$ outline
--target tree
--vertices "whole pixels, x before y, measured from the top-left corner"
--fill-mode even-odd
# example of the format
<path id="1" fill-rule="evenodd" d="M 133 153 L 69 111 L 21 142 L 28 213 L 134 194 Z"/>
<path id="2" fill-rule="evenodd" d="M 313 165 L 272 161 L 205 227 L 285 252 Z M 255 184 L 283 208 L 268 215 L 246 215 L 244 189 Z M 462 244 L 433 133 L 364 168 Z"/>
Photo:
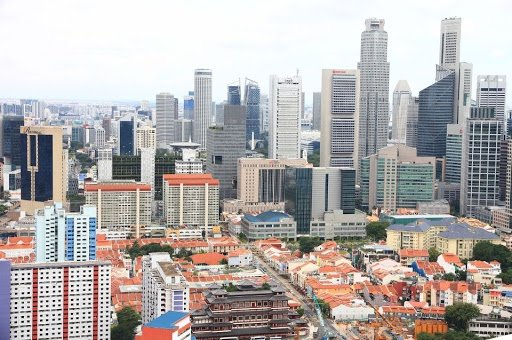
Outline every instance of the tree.
<path id="1" fill-rule="evenodd" d="M 228 282 L 230 283 L 226 286 L 224 286 L 224 289 L 228 292 L 233 292 L 238 290 L 236 286 L 231 282 Z"/>
<path id="2" fill-rule="evenodd" d="M 457 276 L 453 273 L 445 273 L 447 274 L 443 274 L 441 278 L 442 280 L 451 281 L 458 281 L 458 280 Z"/>
<path id="3" fill-rule="evenodd" d="M 480 315 L 480 310 L 476 305 L 469 303 L 456 303 L 452 305 L 445 308 L 445 320 L 449 327 L 457 331 L 467 331 L 469 321 L 474 318 Z"/>
<path id="4" fill-rule="evenodd" d="M 389 225 L 389 223 L 387 222 L 370 222 L 366 227 L 366 232 L 368 237 L 369 237 L 375 241 L 385 240 L 386 238 L 386 229 Z"/>
<path id="5" fill-rule="evenodd" d="M 266 282 L 264 283 L 263 283 L 261 288 L 263 289 L 261 290 L 270 290 L 271 288 L 270 284 Z"/>
<path id="6" fill-rule="evenodd" d="M 150 253 L 161 252 L 166 252 L 173 256 L 175 250 L 169 245 L 165 244 L 151 243 L 143 246 L 139 246 L 137 239 L 131 247 L 127 247 L 127 252 L 133 260 L 137 257 L 146 255 Z"/>
<path id="7" fill-rule="evenodd" d="M 502 273 L 498 275 L 498 278 L 501 278 L 503 283 L 506 284 L 511 284 L 512 282 L 512 269 L 507 269 L 507 270 L 502 272 Z"/>
<path id="8" fill-rule="evenodd" d="M 304 308 L 300 307 L 296 310 L 296 311 L 299 316 L 301 317 L 303 316 L 305 311 L 304 312 Z"/>
<path id="9" fill-rule="evenodd" d="M 238 236 L 239 240 L 244 243 L 247 243 L 248 241 L 248 240 L 247 236 L 243 233 L 239 233 Z"/>
<path id="10" fill-rule="evenodd" d="M 308 162 L 312 164 L 313 164 L 314 167 L 318 167 L 320 162 L 320 152 L 319 150 L 312 153 L 313 154 L 308 155 Z"/>
<path id="11" fill-rule="evenodd" d="M 227 265 L 228 264 L 228 260 L 224 258 L 220 260 L 219 263 L 219 264 L 223 265 Z"/>
<path id="12" fill-rule="evenodd" d="M 428 250 L 429 256 L 429 261 L 432 262 L 437 262 L 437 259 L 440 254 L 441 256 L 441 253 L 435 248 L 433 247 Z"/>
<path id="13" fill-rule="evenodd" d="M 500 262 L 502 270 L 506 270 L 512 267 L 512 254 L 506 246 L 494 244 L 488 241 L 481 241 L 476 244 L 473 249 L 473 260 L 480 260 L 489 262 L 495 260 Z"/>
<path id="14" fill-rule="evenodd" d="M 135 311 L 129 307 L 125 307 L 117 313 L 118 324 L 111 329 L 111 340 L 134 340 L 134 331 L 137 326 L 141 324 L 140 319 L 140 315 Z"/>
<path id="15" fill-rule="evenodd" d="M 309 253 L 313 251 L 315 247 L 319 246 L 322 242 L 323 241 L 316 237 L 315 238 L 307 237 L 301 237 L 299 240 L 299 250 L 303 253 Z"/>
<path id="16" fill-rule="evenodd" d="M 0 204 L 0 215 L 4 215 L 7 212 L 8 208 L 6 205 Z"/>

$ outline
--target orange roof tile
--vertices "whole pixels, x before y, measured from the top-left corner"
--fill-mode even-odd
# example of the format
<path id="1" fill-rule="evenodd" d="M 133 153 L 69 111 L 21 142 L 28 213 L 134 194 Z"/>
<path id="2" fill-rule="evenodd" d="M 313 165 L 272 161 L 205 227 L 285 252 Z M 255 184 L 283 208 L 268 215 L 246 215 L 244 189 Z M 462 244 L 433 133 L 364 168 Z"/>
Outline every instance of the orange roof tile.
<path id="1" fill-rule="evenodd" d="M 220 265 L 221 260 L 226 259 L 226 258 L 227 257 L 223 255 L 218 253 L 205 253 L 203 254 L 195 254 L 190 256 L 194 264 Z"/>
<path id="2" fill-rule="evenodd" d="M 135 191 L 138 189 L 141 191 L 151 191 L 151 185 L 139 183 L 121 183 L 123 182 L 117 183 L 110 182 L 108 183 L 86 183 L 84 187 L 84 192 L 89 192 L 101 190 L 102 191 L 109 191 L 113 192 L 120 191 L 124 192 L 127 191 Z"/>
<path id="3" fill-rule="evenodd" d="M 218 186 L 219 184 L 219 180 L 214 178 L 211 174 L 163 174 L 163 180 L 167 182 L 168 185 L 173 186 L 178 186 L 181 184 L 188 186 L 202 186 L 206 184 Z"/>
<path id="4" fill-rule="evenodd" d="M 399 256 L 402 257 L 429 257 L 429 255 L 428 250 L 424 249 L 412 249 L 409 248 L 405 249 L 400 249 L 399 252 Z"/>

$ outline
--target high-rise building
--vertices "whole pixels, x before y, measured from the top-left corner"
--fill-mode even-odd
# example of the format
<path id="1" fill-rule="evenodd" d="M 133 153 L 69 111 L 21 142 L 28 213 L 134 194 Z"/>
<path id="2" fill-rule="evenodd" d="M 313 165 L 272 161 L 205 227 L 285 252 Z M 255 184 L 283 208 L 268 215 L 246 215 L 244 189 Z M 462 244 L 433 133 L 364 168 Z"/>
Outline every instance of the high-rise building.
<path id="1" fill-rule="evenodd" d="M 193 122 L 192 120 L 184 119 L 180 119 L 176 121 L 175 122 L 175 136 L 176 142 L 187 142 L 192 140 L 193 139 L 192 135 L 193 131 Z"/>
<path id="2" fill-rule="evenodd" d="M 156 139 L 157 134 L 156 129 L 146 125 L 136 129 L 136 148 L 137 152 L 140 152 L 140 149 L 145 148 L 156 149 L 157 145 L 157 137 Z"/>
<path id="3" fill-rule="evenodd" d="M 434 198 L 434 190 L 436 161 L 434 157 L 417 157 L 416 149 L 399 144 L 381 149 L 378 153 L 362 159 L 360 171 L 361 182 L 360 187 L 360 195 L 363 207 L 368 211 L 376 207 L 394 213 L 400 208 L 416 208 L 417 202 L 431 202 Z"/>
<path id="4" fill-rule="evenodd" d="M 302 92 L 301 95 L 301 119 L 304 119 L 305 118 L 304 114 L 305 116 L 305 92 Z"/>
<path id="5" fill-rule="evenodd" d="M 457 69 L 460 61 L 460 53 L 461 31 L 461 18 L 446 18 L 441 21 L 440 42 L 440 50 L 439 65 L 445 68 L 453 70 Z M 440 80 L 440 77 L 437 77 L 437 80 Z"/>
<path id="6" fill-rule="evenodd" d="M 105 135 L 105 129 L 99 126 L 95 128 L 95 143 L 94 143 L 96 148 L 101 149 L 105 147 L 106 140 Z"/>
<path id="7" fill-rule="evenodd" d="M 107 261 L 62 262 L 50 263 L 41 262 L 20 264 L 12 264 L 8 261 L 1 261 L 1 272 L 3 283 L 0 288 L 0 295 L 9 297 L 9 301 L 5 305 L 11 323 L 6 332 L 10 332 L 10 339 L 22 340 L 31 339 L 110 339 L 111 315 L 111 263 Z"/>
<path id="8" fill-rule="evenodd" d="M 96 259 L 96 226 L 97 219 L 96 206 L 92 205 L 82 205 L 79 213 L 65 213 L 66 235 L 66 261 L 90 261 Z"/>
<path id="9" fill-rule="evenodd" d="M 244 104 L 246 107 L 246 140 L 251 140 L 254 135 L 254 139 L 258 139 L 260 135 L 260 90 L 259 85 L 255 82 L 250 80 L 246 80 L 244 99 Z"/>
<path id="10" fill-rule="evenodd" d="M 150 184 L 154 193 L 155 187 L 154 188 L 155 179 L 155 158 L 156 152 L 155 148 L 148 147 L 150 148 L 143 148 L 139 149 L 139 153 L 141 157 L 141 177 L 140 181 L 143 183 Z"/>
<path id="11" fill-rule="evenodd" d="M 406 145 L 412 147 L 417 148 L 418 128 L 418 121 L 419 101 L 419 97 L 411 97 L 408 109 L 406 127 Z"/>
<path id="12" fill-rule="evenodd" d="M 322 99 L 320 156 L 320 166 L 327 167 L 349 167 L 358 168 L 359 104 L 359 70 L 354 70 L 324 69 L 322 72 Z"/>
<path id="13" fill-rule="evenodd" d="M 98 181 L 108 181 L 112 180 L 112 165 L 113 167 L 112 160 L 113 160 L 112 149 L 97 149 L 97 167 L 98 175 L 97 177 Z"/>
<path id="14" fill-rule="evenodd" d="M 20 154 L 21 144 L 20 127 L 24 125 L 24 116 L 14 116 L 0 115 L 0 130 L 1 136 L 0 153 L 4 158 L 4 165 L 11 165 L 11 170 L 21 167 L 21 152 Z"/>
<path id="15" fill-rule="evenodd" d="M 174 130 L 174 123 L 178 118 L 178 99 L 169 93 L 160 93 L 156 95 L 156 114 L 155 118 L 156 134 L 156 140 L 159 148 L 168 148 L 171 143 L 175 141 Z"/>
<path id="16" fill-rule="evenodd" d="M 384 19 L 369 18 L 365 22 L 366 28 L 361 35 L 361 54 L 358 66 L 360 73 L 359 139 L 359 159 L 375 154 L 380 149 L 387 146 L 389 117 L 389 63 L 387 60 L 387 46 L 388 36 L 386 31 L 384 31 Z"/>
<path id="17" fill-rule="evenodd" d="M 313 92 L 313 106 L 312 110 L 313 118 L 313 129 L 316 130 L 320 130 L 321 128 L 321 97 L 322 93 L 320 92 Z"/>
<path id="18" fill-rule="evenodd" d="M 66 202 L 66 196 L 68 177 L 67 173 L 68 167 L 68 153 L 63 144 L 63 132 L 62 127 L 38 126 L 21 126 L 21 147 L 19 151 L 21 155 L 21 208 L 31 214 L 38 208 L 42 208 L 45 201 Z"/>
<path id="19" fill-rule="evenodd" d="M 151 222 L 151 210 L 152 194 L 151 185 L 129 181 L 111 181 L 113 182 L 89 183 L 85 184 L 84 189 L 86 204 L 96 205 L 97 209 L 97 228 L 109 231 L 123 231 L 128 234 L 132 233 L 137 238 L 139 238 L 141 228 L 149 226 Z"/>
<path id="20" fill-rule="evenodd" d="M 446 69 L 445 76 L 423 90 L 419 94 L 417 142 L 417 151 L 419 156 L 432 156 L 440 158 L 446 156 L 446 145 L 447 125 L 453 123 L 453 108 L 454 98 L 455 72 Z"/>
<path id="21" fill-rule="evenodd" d="M 194 91 L 189 91 L 188 95 L 184 96 L 183 105 L 183 119 L 190 120 L 194 120 Z"/>
<path id="22" fill-rule="evenodd" d="M 212 71 L 208 69 L 195 69 L 194 96 L 194 110 L 193 137 L 194 142 L 200 144 L 202 148 L 206 148 L 207 144 L 207 131 L 212 122 Z"/>
<path id="23" fill-rule="evenodd" d="M 206 173 L 211 173 L 220 183 L 219 188 L 219 199 L 222 200 L 226 198 L 236 198 L 236 192 L 237 160 L 245 156 L 246 144 L 246 107 L 239 105 L 230 105 L 228 104 L 224 106 L 224 121 L 222 125 L 213 126 L 209 128 L 207 138 L 208 140 L 207 149 Z"/>
<path id="24" fill-rule="evenodd" d="M 224 106 L 227 105 L 227 101 L 223 101 L 223 102 L 215 104 L 215 117 L 213 126 L 214 125 L 223 125 L 224 119 Z"/>
<path id="25" fill-rule="evenodd" d="M 111 135 L 111 118 L 103 118 L 102 122 L 102 126 L 105 131 L 105 140 L 107 141 L 110 139 Z"/>
<path id="26" fill-rule="evenodd" d="M 261 133 L 268 133 L 269 131 L 269 103 L 269 99 L 268 95 L 262 94 L 261 93 L 260 100 L 260 120 L 261 124 L 260 127 Z"/>
<path id="27" fill-rule="evenodd" d="M 284 77 L 279 77 L 273 74 L 270 79 L 269 116 L 269 121 L 268 152 L 269 158 L 275 159 L 292 158 L 300 158 L 300 146 L 301 118 L 300 120 L 301 106 L 302 80 L 300 76 Z"/>
<path id="28" fill-rule="evenodd" d="M 241 105 L 241 88 L 239 84 L 237 85 L 229 85 L 228 87 L 227 100 L 227 104 L 230 105 Z"/>
<path id="29" fill-rule="evenodd" d="M 171 259 L 170 254 L 164 252 L 162 253 L 153 253 L 143 256 L 142 261 L 142 322 L 145 323 L 152 321 L 168 311 L 172 311 L 185 312 L 189 310 L 189 287 L 186 280 Z"/>
<path id="30" fill-rule="evenodd" d="M 164 184 L 163 196 L 164 200 L 164 214 L 167 226 L 176 227 L 184 226 L 205 228 L 209 229 L 219 224 L 219 181 L 213 178 L 211 174 L 169 174 L 163 176 Z"/>
<path id="31" fill-rule="evenodd" d="M 135 154 L 136 150 L 135 148 L 137 123 L 136 118 L 134 115 L 129 114 L 119 119 L 119 126 L 118 149 L 118 155 L 131 155 Z"/>
<path id="32" fill-rule="evenodd" d="M 85 128 L 82 126 L 72 126 L 71 141 L 74 142 L 81 144 L 83 146 L 85 146 Z"/>
<path id="33" fill-rule="evenodd" d="M 479 75 L 477 78 L 477 107 L 487 107 L 495 109 L 495 115 L 498 120 L 505 121 L 506 88 L 506 75 Z"/>
<path id="34" fill-rule="evenodd" d="M 470 118 L 466 122 L 463 136 L 462 151 L 461 182 L 460 207 L 460 213 L 470 217 L 475 217 L 479 209 L 490 206 L 495 206 L 499 199 L 499 176 L 500 142 L 503 131 L 504 121 L 495 117 L 494 108 L 489 108 L 472 108 Z"/>
<path id="35" fill-rule="evenodd" d="M 392 123 L 392 136 L 391 138 L 394 142 L 402 144 L 406 144 L 408 115 L 409 110 L 411 101 L 413 97 L 410 89 L 409 85 L 406 80 L 399 80 L 393 92 L 393 100 Z"/>
<path id="36" fill-rule="evenodd" d="M 35 250 L 37 262 L 56 262 L 65 261 L 66 257 L 66 227 L 65 211 L 60 203 L 54 204 L 56 205 L 46 206 L 42 209 L 38 209 L 35 213 L 36 223 L 36 245 Z"/>
<path id="37" fill-rule="evenodd" d="M 463 126 L 459 124 L 447 124 L 446 151 L 445 176 L 445 181 L 449 183 L 459 183 L 459 185 L 461 181 L 462 149 Z"/>

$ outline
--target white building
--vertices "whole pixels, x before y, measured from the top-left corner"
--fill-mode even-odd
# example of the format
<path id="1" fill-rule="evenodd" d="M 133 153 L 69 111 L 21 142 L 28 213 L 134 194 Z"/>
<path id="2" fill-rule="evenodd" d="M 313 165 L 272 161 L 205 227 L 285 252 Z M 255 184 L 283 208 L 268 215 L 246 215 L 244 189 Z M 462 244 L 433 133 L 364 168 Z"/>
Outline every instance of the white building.
<path id="1" fill-rule="evenodd" d="M 389 63 L 387 60 L 387 51 L 388 35 L 384 29 L 385 19 L 370 18 L 365 21 L 366 30 L 361 33 L 361 53 L 358 68 L 360 72 L 360 97 L 359 116 L 360 120 L 359 127 L 359 159 L 377 153 L 377 151 L 387 145 L 389 118 Z"/>
<path id="2" fill-rule="evenodd" d="M 203 162 L 199 159 L 192 159 L 190 160 L 179 160 L 175 161 L 175 173 L 178 174 L 199 174 L 203 173 Z"/>
<path id="3" fill-rule="evenodd" d="M 113 157 L 112 153 L 112 149 L 97 149 L 97 156 L 98 158 L 97 163 L 98 181 L 108 181 L 112 180 L 112 161 Z"/>
<path id="4" fill-rule="evenodd" d="M 201 145 L 201 148 L 206 149 L 207 131 L 212 122 L 212 71 L 208 69 L 195 69 L 194 86 L 194 110 L 193 133 L 193 141 Z"/>
<path id="5" fill-rule="evenodd" d="M 65 209 L 62 207 L 62 203 L 58 203 L 50 206 L 46 206 L 42 209 L 36 210 L 35 214 L 36 224 L 36 261 L 41 262 L 50 262 L 65 261 L 66 249 L 65 250 L 66 232 Z"/>
<path id="6" fill-rule="evenodd" d="M 189 286 L 186 280 L 172 261 L 169 253 L 151 253 L 143 257 L 142 262 L 143 275 L 142 296 L 142 322 L 146 323 L 156 318 L 169 311 L 174 311 L 185 312 L 189 310 Z"/>
<path id="7" fill-rule="evenodd" d="M 300 158 L 300 154 L 301 108 L 302 81 L 300 76 L 284 77 L 279 77 L 273 74 L 270 78 L 269 113 L 269 143 L 268 147 L 270 159 L 293 159 Z"/>
<path id="8" fill-rule="evenodd" d="M 351 167 L 358 168 L 359 104 L 360 99 L 359 96 L 360 87 L 359 80 L 359 70 L 323 69 L 322 76 L 321 127 L 320 160 L 320 166 L 327 167 Z"/>
<path id="9" fill-rule="evenodd" d="M 66 233 L 66 242 L 65 246 L 66 252 L 66 261 L 87 261 L 96 259 L 96 233 L 97 221 L 96 206 L 87 204 L 80 207 L 80 213 L 65 213 Z"/>
<path id="10" fill-rule="evenodd" d="M 268 95 L 262 94 L 261 93 L 260 100 L 260 120 L 261 124 L 260 125 L 260 129 L 261 133 L 268 132 L 269 130 L 269 99 Z"/>
<path id="11" fill-rule="evenodd" d="M 110 339 L 111 301 L 111 263 L 106 261 L 89 261 L 85 262 L 70 262 L 13 264 L 10 270 L 10 339 L 17 339 L 21 340 L 30 339 Z"/>
<path id="12" fill-rule="evenodd" d="M 455 70 L 458 66 L 460 59 L 461 26 L 461 18 L 446 18 L 441 21 L 440 42 L 440 50 L 439 65 L 450 69 Z"/>
<path id="13" fill-rule="evenodd" d="M 96 148 L 103 148 L 105 145 L 106 140 L 105 135 L 105 129 L 102 127 L 99 126 L 95 127 L 95 144 Z"/>
<path id="14" fill-rule="evenodd" d="M 505 119 L 506 89 L 506 75 L 479 75 L 477 78 L 477 107 L 491 107 L 495 109 L 495 114 L 497 119 L 504 121 Z"/>
<path id="15" fill-rule="evenodd" d="M 157 144 L 156 143 L 156 129 L 145 125 L 136 129 L 136 148 L 137 152 L 138 150 L 143 148 L 156 149 Z"/>
<path id="16" fill-rule="evenodd" d="M 412 99 L 412 93 L 408 83 L 406 80 L 399 80 L 395 87 L 393 94 L 392 128 L 392 140 L 397 143 L 406 144 L 408 115 L 409 110 Z"/>
<path id="17" fill-rule="evenodd" d="M 155 117 L 156 135 L 156 142 L 159 148 L 168 148 L 170 143 L 175 142 L 174 126 L 175 122 L 178 118 L 178 101 L 171 93 L 160 93 L 156 95 L 156 113 Z"/>

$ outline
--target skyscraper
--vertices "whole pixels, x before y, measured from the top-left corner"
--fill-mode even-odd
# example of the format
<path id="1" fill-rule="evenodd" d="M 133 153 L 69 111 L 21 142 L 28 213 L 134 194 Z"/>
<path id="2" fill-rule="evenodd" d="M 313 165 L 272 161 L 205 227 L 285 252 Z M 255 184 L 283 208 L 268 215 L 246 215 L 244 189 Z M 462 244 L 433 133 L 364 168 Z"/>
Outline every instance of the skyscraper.
<path id="1" fill-rule="evenodd" d="M 207 131 L 212 122 L 212 71 L 208 69 L 195 69 L 194 94 L 194 106 L 193 137 L 194 142 L 200 144 L 202 149 L 207 147 Z"/>
<path id="2" fill-rule="evenodd" d="M 209 128 L 208 133 L 206 172 L 212 174 L 214 178 L 219 179 L 219 199 L 232 198 L 236 198 L 236 186 L 235 181 L 237 174 L 237 160 L 245 156 L 246 144 L 246 107 L 239 105 L 224 105 L 224 120 L 222 125 L 213 126 Z"/>
<path id="3" fill-rule="evenodd" d="M 406 130 L 406 145 L 412 147 L 417 148 L 418 128 L 418 119 L 419 101 L 419 97 L 411 97 L 408 109 L 407 117 Z"/>
<path id="4" fill-rule="evenodd" d="M 193 120 L 194 118 L 194 91 L 189 91 L 188 95 L 184 96 L 183 107 L 183 118 L 189 120 Z"/>
<path id="5" fill-rule="evenodd" d="M 169 145 L 174 142 L 174 121 L 178 119 L 178 101 L 171 93 L 160 93 L 156 95 L 156 117 L 155 121 L 156 131 L 156 141 L 159 148 L 169 148 Z"/>
<path id="6" fill-rule="evenodd" d="M 349 167 L 358 168 L 359 105 L 359 92 L 360 88 L 359 79 L 359 70 L 324 69 L 322 72 L 322 100 L 321 105 L 322 109 L 321 116 L 320 166 L 327 167 Z"/>
<path id="7" fill-rule="evenodd" d="M 228 86 L 227 103 L 229 105 L 241 105 L 241 89 L 239 84 L 237 85 L 230 85 Z"/>
<path id="8" fill-rule="evenodd" d="M 459 124 L 447 124 L 446 151 L 445 176 L 446 182 L 451 183 L 456 183 L 460 184 L 461 180 L 461 171 L 462 149 L 463 125 Z"/>
<path id="9" fill-rule="evenodd" d="M 440 158 L 446 156 L 446 141 L 447 125 L 453 123 L 453 109 L 455 78 L 455 73 L 447 69 L 443 77 L 428 87 L 419 92 L 417 147 L 418 156 L 434 156 Z"/>
<path id="10" fill-rule="evenodd" d="M 31 214 L 38 208 L 42 208 L 45 202 L 51 200 L 55 202 L 66 202 L 68 159 L 68 150 L 63 148 L 63 134 L 62 127 L 38 126 L 21 126 L 21 147 L 19 151 L 21 155 L 21 208 Z"/>
<path id="11" fill-rule="evenodd" d="M 384 31 L 384 19 L 369 18 L 365 22 L 366 28 L 361 35 L 361 50 L 360 61 L 357 66 L 360 72 L 359 141 L 359 159 L 377 153 L 377 151 L 387 145 L 389 117 L 389 63 L 387 60 L 387 46 L 388 36 L 386 31 Z"/>
<path id="12" fill-rule="evenodd" d="M 495 116 L 497 120 L 505 121 L 506 86 L 506 75 L 479 75 L 477 78 L 477 107 L 487 107 L 495 109 Z"/>
<path id="13" fill-rule="evenodd" d="M 256 82 L 246 79 L 244 98 L 244 104 L 246 107 L 246 140 L 250 140 L 254 133 L 254 138 L 258 139 L 260 135 L 260 90 L 259 86 Z"/>
<path id="14" fill-rule="evenodd" d="M 301 118 L 300 120 L 301 106 L 302 81 L 300 76 L 284 77 L 279 77 L 273 74 L 270 78 L 269 117 L 269 158 L 279 159 L 286 158 L 300 158 L 300 138 Z"/>
<path id="15" fill-rule="evenodd" d="M 269 99 L 268 95 L 264 94 L 260 94 L 260 129 L 261 133 L 264 133 L 269 132 Z"/>
<path id="16" fill-rule="evenodd" d="M 15 167 L 16 168 L 21 166 L 21 155 L 19 151 L 21 149 L 20 142 L 21 137 L 20 134 L 20 127 L 24 125 L 24 116 L 14 116 L 0 115 L 0 124 L 1 132 L 2 136 L 0 146 L 1 150 L 1 154 L 4 158 L 4 165 L 11 164 L 13 171 Z"/>
<path id="17" fill-rule="evenodd" d="M 406 80 L 399 80 L 395 87 L 393 94 L 392 128 L 392 140 L 397 143 L 406 144 L 407 132 L 407 128 L 408 114 L 412 98 L 412 94 L 409 85 Z"/>
<path id="18" fill-rule="evenodd" d="M 313 129 L 316 130 L 320 130 L 321 128 L 321 92 L 314 92 L 313 95 L 313 106 L 312 110 L 313 118 Z"/>
<path id="19" fill-rule="evenodd" d="M 144 148 L 150 148 L 155 150 L 157 146 L 156 137 L 157 134 L 154 128 L 145 125 L 136 129 L 136 153 L 139 153 L 139 149 Z M 173 128 L 174 131 L 174 125 Z"/>
<path id="20" fill-rule="evenodd" d="M 112 166 L 113 158 L 112 149 L 97 149 L 97 170 L 98 172 L 97 177 L 98 181 L 112 181 Z"/>
<path id="21" fill-rule="evenodd" d="M 499 171 L 500 149 L 500 140 L 503 133 L 504 122 L 495 117 L 494 108 L 472 108 L 470 118 L 466 120 L 465 129 L 463 136 L 462 151 L 461 182 L 460 207 L 460 213 L 471 217 L 475 217 L 479 209 L 484 207 L 497 205 L 499 197 Z"/>
<path id="22" fill-rule="evenodd" d="M 118 145 L 119 155 L 132 155 L 135 153 L 137 121 L 135 115 L 128 114 L 120 119 L 119 120 L 119 136 Z"/>
<path id="23" fill-rule="evenodd" d="M 461 31 L 461 18 L 444 18 L 441 23 L 439 58 L 439 65 L 445 68 L 453 70 L 457 69 L 460 61 L 460 53 Z M 440 75 L 435 79 L 440 80 Z"/>

